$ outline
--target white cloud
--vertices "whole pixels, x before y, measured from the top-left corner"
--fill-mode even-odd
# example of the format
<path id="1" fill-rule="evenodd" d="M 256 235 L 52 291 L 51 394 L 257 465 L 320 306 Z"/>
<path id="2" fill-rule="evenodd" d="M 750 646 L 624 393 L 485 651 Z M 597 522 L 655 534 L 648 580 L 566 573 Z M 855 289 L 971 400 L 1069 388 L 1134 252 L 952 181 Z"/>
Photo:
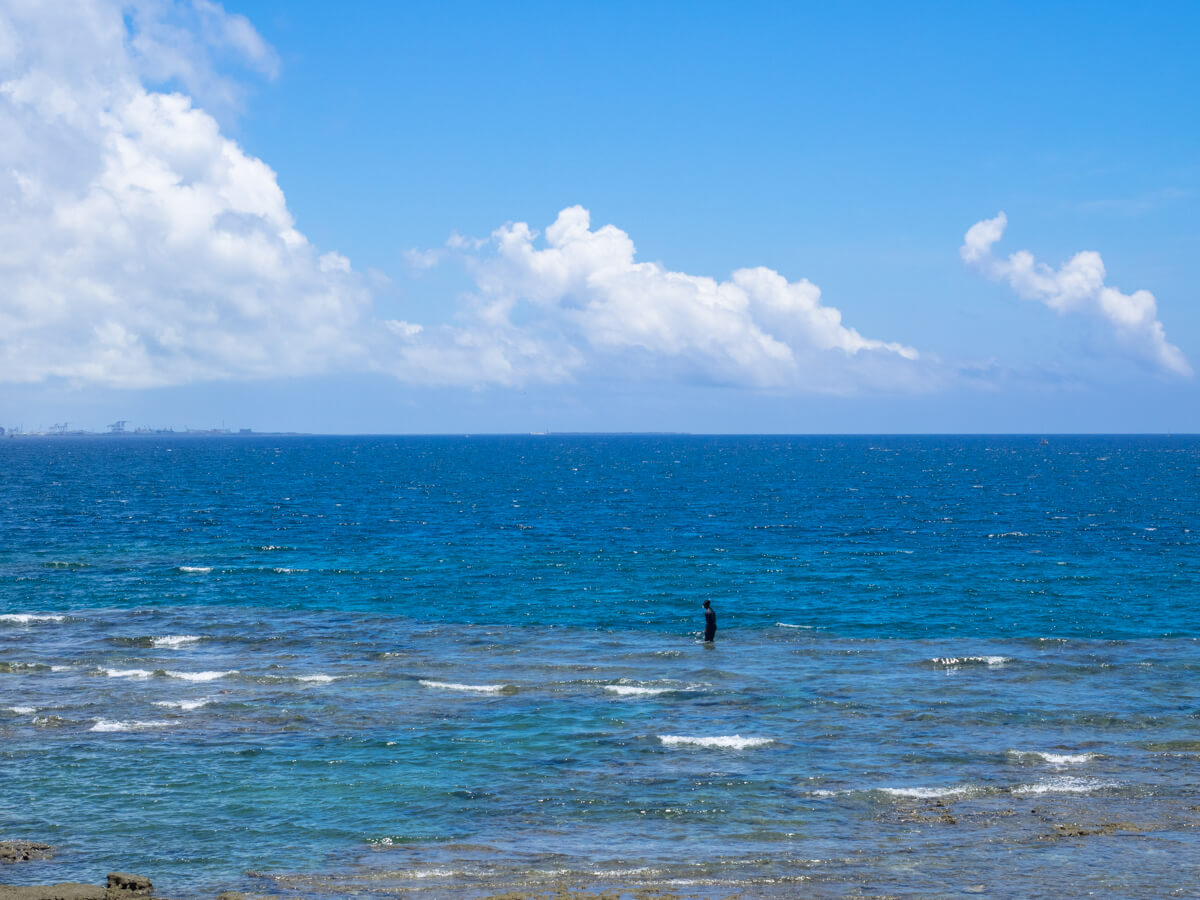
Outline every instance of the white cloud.
<path id="1" fill-rule="evenodd" d="M 127 40 L 133 62 L 142 78 L 156 84 L 176 84 L 211 112 L 240 108 L 244 91 L 238 81 L 219 72 L 219 63 L 238 63 L 273 79 L 278 74 L 279 62 L 276 53 L 244 16 L 227 13 L 220 4 L 202 0 L 140 0 L 122 7 L 128 12 L 131 26 Z"/>
<path id="2" fill-rule="evenodd" d="M 480 386 L 611 378 L 706 382 L 794 391 L 838 392 L 928 386 L 929 369 L 910 346 L 863 336 L 806 280 L 792 281 L 768 268 L 738 269 L 723 280 L 668 269 L 661 263 L 638 261 L 631 236 L 611 224 L 593 229 L 587 209 L 567 207 L 541 236 L 525 223 L 506 224 L 484 239 L 452 235 L 444 248 L 406 257 L 415 271 L 452 259 L 464 262 L 475 287 L 451 312 L 449 325 L 426 324 L 408 307 L 393 317 L 375 317 L 368 282 L 344 255 L 317 249 L 298 231 L 274 172 L 227 137 L 214 113 L 238 108 L 243 70 L 274 76 L 278 57 L 247 20 L 208 0 L 78 0 L 69 4 L 0 0 L 0 383 L 37 383 L 53 379 L 123 388 L 356 371 L 384 371 L 407 383 Z"/>
<path id="3" fill-rule="evenodd" d="M 274 71 L 274 55 L 245 19 L 227 14 L 216 4 L 81 2 L 61 5 L 0 0 L 0 228 L 0 381 L 34 382 L 54 377 L 127 388 L 218 378 L 303 374 L 361 364 L 365 351 L 360 324 L 371 300 L 347 260 L 336 253 L 321 254 L 297 231 L 273 171 L 222 135 L 217 121 L 183 94 L 150 91 L 142 78 L 174 79 L 200 90 L 222 92 L 222 80 L 203 52 L 209 45 L 235 53 L 267 73 Z M 134 30 L 128 31 L 122 11 L 129 11 Z"/>
<path id="4" fill-rule="evenodd" d="M 1190 376 L 1192 369 L 1181 350 L 1166 340 L 1164 327 L 1157 317 L 1157 304 L 1153 294 L 1143 289 L 1127 295 L 1105 284 L 1106 271 L 1100 254 L 1094 251 L 1079 252 L 1057 270 L 1036 261 L 1032 254 L 1023 250 L 1013 253 L 1006 259 L 999 259 L 992 254 L 992 246 L 1001 239 L 1007 224 L 1007 217 L 1001 211 L 995 218 L 979 221 L 967 231 L 960 252 L 962 259 L 992 279 L 1006 281 L 1019 296 L 1040 302 L 1061 314 L 1080 313 L 1105 321 L 1120 344 L 1129 352 L 1159 368 L 1178 375 Z"/>
<path id="5" fill-rule="evenodd" d="M 405 251 L 402 255 L 409 268 L 416 271 L 432 268 L 440 264 L 446 258 L 446 251 L 438 249 L 428 249 L 424 250 L 410 249 Z"/>
<path id="6" fill-rule="evenodd" d="M 477 286 L 447 327 L 373 317 L 367 283 L 339 253 L 319 251 L 297 230 L 273 171 L 223 134 L 218 120 L 192 98 L 222 110 L 237 107 L 239 81 L 224 74 L 231 62 L 273 76 L 278 58 L 248 21 L 207 0 L 85 0 L 67 5 L 0 0 L 0 322 L 0 382 L 36 382 L 51 379 L 133 388 L 225 378 L 273 377 L 336 371 L 383 370 L 411 383 L 469 385 L 560 382 L 583 376 L 648 377 L 825 391 L 899 382 L 918 355 L 909 347 L 867 338 L 846 325 L 809 281 L 790 282 L 771 269 L 738 269 L 726 282 L 669 270 L 657 263 L 637 261 L 630 236 L 612 225 L 592 230 L 586 209 L 564 209 L 542 240 L 527 224 L 509 224 L 482 240 L 453 234 L 443 249 L 406 255 L 416 271 L 452 258 L 465 261 Z"/>
<path id="7" fill-rule="evenodd" d="M 807 280 L 791 282 L 770 268 L 739 269 L 726 281 L 669 270 L 657 262 L 638 262 L 630 236 L 611 224 L 592 230 L 588 211 L 578 205 L 562 210 L 543 238 L 526 223 L 511 223 L 496 230 L 488 241 L 471 241 L 454 234 L 446 245 L 466 261 L 477 287 L 459 325 L 426 331 L 401 349 L 390 369 L 401 377 L 471 384 L 561 380 L 590 371 L 634 371 L 648 367 L 687 379 L 804 390 L 843 391 L 866 385 L 894 384 L 897 372 L 909 369 L 919 353 L 908 346 L 868 338 L 842 324 L 839 310 L 821 303 L 820 289 Z"/>

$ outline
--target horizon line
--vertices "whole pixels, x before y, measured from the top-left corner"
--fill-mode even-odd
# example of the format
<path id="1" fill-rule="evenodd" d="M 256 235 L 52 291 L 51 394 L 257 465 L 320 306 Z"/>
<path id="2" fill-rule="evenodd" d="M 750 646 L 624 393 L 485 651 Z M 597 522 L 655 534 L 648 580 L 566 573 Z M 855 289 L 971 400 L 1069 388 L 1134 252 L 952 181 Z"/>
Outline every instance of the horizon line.
<path id="1" fill-rule="evenodd" d="M 615 430 L 605 431 L 459 431 L 413 432 L 326 432 L 201 429 L 112 432 L 79 430 L 62 433 L 43 431 L 9 431 L 0 438 L 50 438 L 59 439 L 96 437 L 141 439 L 152 438 L 230 438 L 281 437 L 369 437 L 388 438 L 411 437 L 752 437 L 1023 437 L 1037 438 L 1068 437 L 1198 437 L 1200 432 L 1144 431 L 1018 431 L 1006 432 L 1000 431 L 826 432 L 732 432 L 652 431 Z"/>

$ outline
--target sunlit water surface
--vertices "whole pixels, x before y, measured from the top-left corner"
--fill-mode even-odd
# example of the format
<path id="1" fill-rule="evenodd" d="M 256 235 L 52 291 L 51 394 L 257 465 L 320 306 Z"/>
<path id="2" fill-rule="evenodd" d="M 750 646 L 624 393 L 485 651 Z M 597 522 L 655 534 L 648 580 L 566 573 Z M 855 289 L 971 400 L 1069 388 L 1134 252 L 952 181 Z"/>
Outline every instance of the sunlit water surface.
<path id="1" fill-rule="evenodd" d="M 95 881 L 114 868 L 151 875 L 161 893 L 186 900 L 229 888 L 294 895 L 480 892 L 495 884 L 645 885 L 698 896 L 948 895 L 981 888 L 993 896 L 1168 896 L 1200 878 L 1200 549 L 1200 440 L 1192 438 L 701 438 L 697 437 L 195 438 L 178 437 L 0 440 L 0 837 L 44 840 L 59 848 L 55 859 L 6 867 L 7 882 Z M 720 617 L 715 646 L 698 641 L 704 597 Z"/>

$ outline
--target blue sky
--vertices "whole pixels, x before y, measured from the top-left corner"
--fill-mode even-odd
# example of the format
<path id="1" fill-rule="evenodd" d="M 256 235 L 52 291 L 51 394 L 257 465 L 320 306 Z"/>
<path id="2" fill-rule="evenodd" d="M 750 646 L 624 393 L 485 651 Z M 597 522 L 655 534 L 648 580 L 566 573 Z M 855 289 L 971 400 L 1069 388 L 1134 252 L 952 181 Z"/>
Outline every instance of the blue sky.
<path id="1" fill-rule="evenodd" d="M 905 432 L 1199 431 L 1200 132 L 1195 115 L 1200 10 L 1194 4 L 967 7 L 961 4 L 512 4 L 86 3 L 67 14 L 0 3 L 0 121 L 16 139 L 3 151 L 6 253 L 0 267 L 0 424 L 37 428 L 62 421 L 97 429 L 120 417 L 134 425 L 346 432 L 574 431 Z"/>

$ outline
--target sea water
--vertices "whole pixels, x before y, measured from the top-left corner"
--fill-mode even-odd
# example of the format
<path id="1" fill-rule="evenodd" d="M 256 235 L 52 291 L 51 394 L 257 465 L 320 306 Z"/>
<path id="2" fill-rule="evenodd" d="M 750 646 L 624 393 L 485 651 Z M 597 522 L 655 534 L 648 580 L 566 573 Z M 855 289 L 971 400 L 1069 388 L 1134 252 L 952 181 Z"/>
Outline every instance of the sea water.
<path id="1" fill-rule="evenodd" d="M 1142 897 L 1195 892 L 1200 872 L 1200 438 L 1175 437 L 738 437 L 553 436 L 424 438 L 184 437 L 15 438 L 0 441 L 0 838 L 44 840 L 58 848 L 54 859 L 5 867 L 4 882 L 95 881 L 114 868 L 148 874 L 169 897 L 204 897 L 229 888 L 292 896 L 484 893 L 490 884 L 641 885 L 700 897 L 888 894 Z M 719 616 L 715 644 L 699 640 L 706 597 Z"/>

